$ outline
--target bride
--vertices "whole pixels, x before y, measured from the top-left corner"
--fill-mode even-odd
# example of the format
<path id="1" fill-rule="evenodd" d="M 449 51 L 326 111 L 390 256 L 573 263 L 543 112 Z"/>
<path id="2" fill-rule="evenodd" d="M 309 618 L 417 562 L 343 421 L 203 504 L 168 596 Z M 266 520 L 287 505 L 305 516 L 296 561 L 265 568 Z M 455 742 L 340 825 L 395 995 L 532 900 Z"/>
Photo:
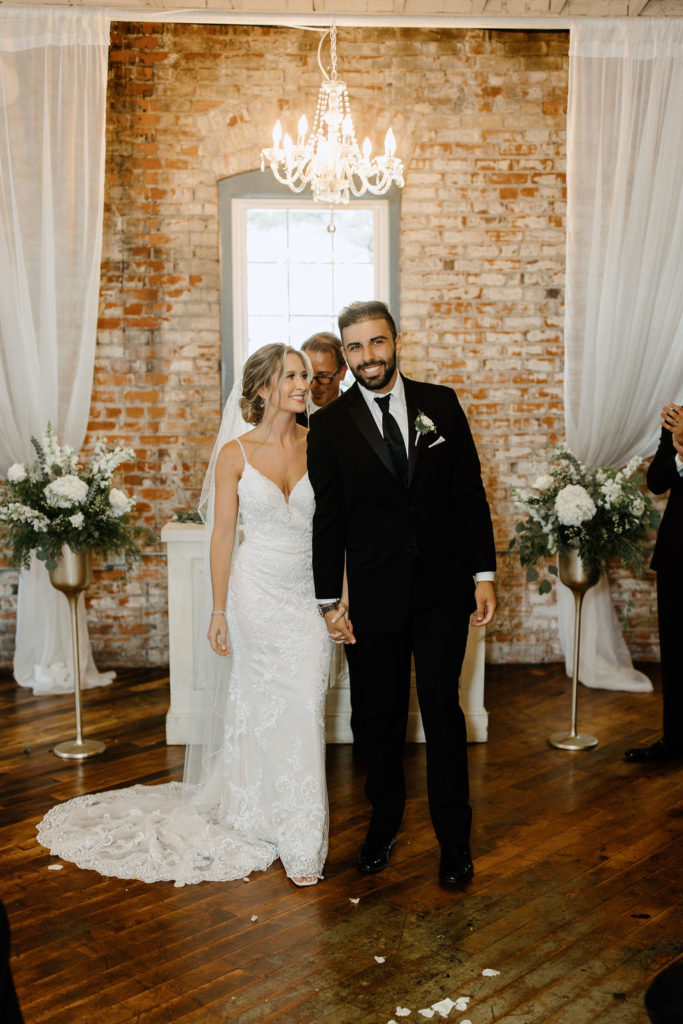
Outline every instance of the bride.
<path id="1" fill-rule="evenodd" d="M 311 532 L 315 498 L 306 472 L 306 429 L 297 424 L 295 415 L 305 409 L 312 371 L 305 355 L 287 346 L 274 344 L 259 349 L 245 363 L 241 387 L 236 385 L 228 401 L 204 485 L 200 507 L 205 510 L 209 545 L 210 584 L 202 587 L 203 622 L 209 621 L 208 635 L 196 653 L 193 710 L 183 783 L 135 787 L 78 797 L 51 809 L 38 826 L 39 842 L 58 856 L 106 875 L 147 881 L 172 880 L 177 884 L 236 879 L 266 868 L 279 857 L 288 877 L 297 885 L 314 885 L 321 877 L 327 852 L 328 818 L 324 756 L 324 706 L 330 659 L 329 635 L 315 603 L 311 562 Z M 244 538 L 238 544 L 238 516 Z M 240 433 L 248 422 L 255 428 Z"/>

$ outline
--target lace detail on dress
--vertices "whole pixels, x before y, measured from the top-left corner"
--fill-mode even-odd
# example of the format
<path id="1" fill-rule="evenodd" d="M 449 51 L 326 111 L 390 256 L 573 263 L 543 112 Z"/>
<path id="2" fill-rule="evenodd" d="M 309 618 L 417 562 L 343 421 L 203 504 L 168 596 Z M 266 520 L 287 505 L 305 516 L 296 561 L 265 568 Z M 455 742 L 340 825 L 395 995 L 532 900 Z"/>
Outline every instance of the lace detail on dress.
<path id="1" fill-rule="evenodd" d="M 296 484 L 287 500 L 277 485 L 246 461 L 238 489 L 244 538 L 232 559 L 227 612 L 233 666 L 227 694 L 222 748 L 206 783 L 197 788 L 177 783 L 160 786 L 142 786 L 79 797 L 51 809 L 38 827 L 39 842 L 55 854 L 103 874 L 146 881 L 173 880 L 179 885 L 207 880 L 231 880 L 265 868 L 279 856 L 288 876 L 321 876 L 328 845 L 328 815 L 324 755 L 324 708 L 331 650 L 325 626 L 317 611 L 312 575 L 311 542 L 314 496 L 307 474 Z"/>

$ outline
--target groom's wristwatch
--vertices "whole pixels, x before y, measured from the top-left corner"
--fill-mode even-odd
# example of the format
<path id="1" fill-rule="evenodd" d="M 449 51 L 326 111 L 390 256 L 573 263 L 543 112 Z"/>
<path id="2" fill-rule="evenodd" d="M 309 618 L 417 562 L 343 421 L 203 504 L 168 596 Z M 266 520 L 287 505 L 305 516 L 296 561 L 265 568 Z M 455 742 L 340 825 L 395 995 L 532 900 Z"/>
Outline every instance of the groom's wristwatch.
<path id="1" fill-rule="evenodd" d="M 331 603 L 321 604 L 318 605 L 318 610 L 323 618 L 327 613 L 338 609 L 339 605 L 339 600 Z"/>

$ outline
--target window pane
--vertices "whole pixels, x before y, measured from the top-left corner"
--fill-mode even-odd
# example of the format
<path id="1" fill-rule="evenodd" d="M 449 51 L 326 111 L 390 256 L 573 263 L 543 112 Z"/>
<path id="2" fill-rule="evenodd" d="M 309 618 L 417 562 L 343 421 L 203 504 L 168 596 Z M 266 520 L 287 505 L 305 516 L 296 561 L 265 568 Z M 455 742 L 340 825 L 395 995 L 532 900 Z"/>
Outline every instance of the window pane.
<path id="1" fill-rule="evenodd" d="M 287 211 L 274 209 L 252 209 L 247 211 L 247 260 L 252 261 L 263 261 L 284 260 L 287 246 Z"/>
<path id="2" fill-rule="evenodd" d="M 369 300 L 375 298 L 374 268 L 372 264 L 362 265 L 342 265 L 335 266 L 334 289 L 334 310 L 338 312 L 345 306 L 352 302 Z"/>
<path id="3" fill-rule="evenodd" d="M 296 262 L 319 263 L 330 263 L 332 259 L 332 236 L 327 230 L 329 222 L 329 212 L 313 210 L 305 211 L 295 211 L 289 210 L 289 258 Z"/>
<path id="4" fill-rule="evenodd" d="M 326 317 L 322 316 L 318 317 L 308 316 L 291 316 L 289 323 L 289 342 L 293 347 L 300 348 L 305 340 L 315 334 L 324 331 L 331 332 L 338 335 L 337 321 L 335 317 Z"/>
<path id="5" fill-rule="evenodd" d="M 246 236 L 241 251 L 246 254 L 243 272 L 242 338 L 235 337 L 235 351 L 245 358 L 264 343 L 287 342 L 297 347 L 314 333 L 327 330 L 338 333 L 336 318 L 340 309 L 351 302 L 376 298 L 374 245 L 377 208 L 361 206 L 334 210 L 334 232 L 328 231 L 331 221 L 329 208 L 310 205 L 310 201 L 285 199 L 282 204 L 270 199 L 262 203 L 256 199 L 245 203 L 243 226 Z"/>
<path id="6" fill-rule="evenodd" d="M 248 316 L 248 350 L 250 354 L 263 345 L 271 343 L 284 343 L 288 335 L 287 317 L 283 316 Z"/>
<path id="7" fill-rule="evenodd" d="M 335 213 L 334 221 L 336 230 L 333 235 L 334 262 L 373 263 L 373 238 L 374 220 L 372 212 L 368 210 L 353 211 L 347 210 Z"/>
<path id="8" fill-rule="evenodd" d="M 286 264 L 260 263 L 247 263 L 247 297 L 249 314 L 281 314 L 287 307 L 287 286 L 288 270 Z"/>
<path id="9" fill-rule="evenodd" d="M 331 264 L 293 264 L 290 268 L 290 280 L 289 309 L 290 315 L 316 315 L 329 316 L 333 306 L 333 270 Z"/>

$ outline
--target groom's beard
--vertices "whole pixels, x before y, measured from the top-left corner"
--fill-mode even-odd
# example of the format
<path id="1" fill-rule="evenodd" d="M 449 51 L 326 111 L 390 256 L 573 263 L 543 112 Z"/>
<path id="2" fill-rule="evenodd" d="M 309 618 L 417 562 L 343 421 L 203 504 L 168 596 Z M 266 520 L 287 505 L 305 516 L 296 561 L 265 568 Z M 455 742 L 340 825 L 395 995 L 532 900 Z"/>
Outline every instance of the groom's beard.
<path id="1" fill-rule="evenodd" d="M 362 385 L 370 390 L 380 390 L 388 384 L 392 377 L 396 369 L 396 355 L 394 351 L 393 357 L 388 361 L 382 360 L 374 360 L 355 367 L 350 367 L 352 373 L 355 379 Z M 376 377 L 368 378 L 362 372 L 366 366 L 377 366 L 379 365 L 383 367 L 383 371 Z"/>

